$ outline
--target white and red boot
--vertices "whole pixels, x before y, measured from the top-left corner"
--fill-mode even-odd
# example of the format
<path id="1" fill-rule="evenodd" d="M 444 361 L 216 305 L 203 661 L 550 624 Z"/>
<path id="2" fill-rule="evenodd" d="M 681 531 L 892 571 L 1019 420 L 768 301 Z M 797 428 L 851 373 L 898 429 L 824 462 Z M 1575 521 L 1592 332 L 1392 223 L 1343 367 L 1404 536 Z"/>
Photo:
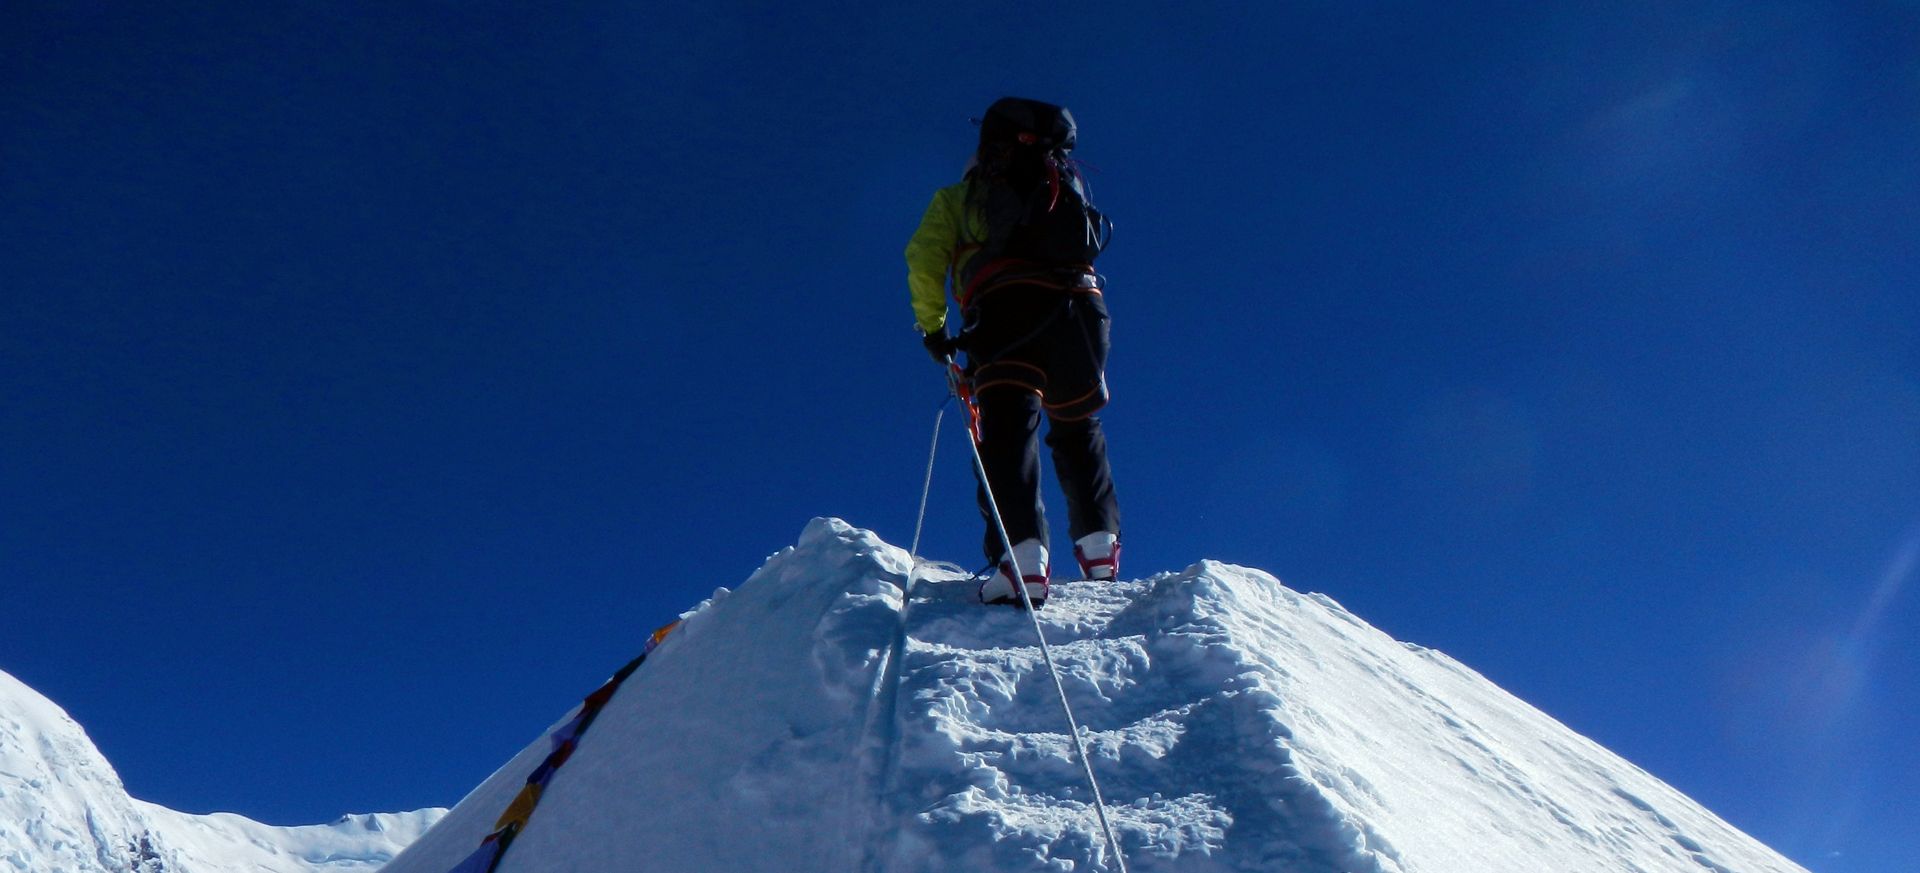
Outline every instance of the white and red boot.
<path id="1" fill-rule="evenodd" d="M 1116 580 L 1120 548 L 1117 534 L 1105 531 L 1097 531 L 1077 539 L 1075 546 L 1075 557 L 1086 580 Z"/>
<path id="2" fill-rule="evenodd" d="M 1027 539 L 1015 545 L 1012 552 L 1014 561 L 1002 560 L 996 572 L 980 587 L 980 598 L 984 604 L 1021 606 L 1021 598 L 1012 581 L 1014 574 L 1013 564 L 1017 563 L 1027 594 L 1035 609 L 1041 608 L 1047 598 L 1049 569 L 1047 550 L 1037 539 Z"/>

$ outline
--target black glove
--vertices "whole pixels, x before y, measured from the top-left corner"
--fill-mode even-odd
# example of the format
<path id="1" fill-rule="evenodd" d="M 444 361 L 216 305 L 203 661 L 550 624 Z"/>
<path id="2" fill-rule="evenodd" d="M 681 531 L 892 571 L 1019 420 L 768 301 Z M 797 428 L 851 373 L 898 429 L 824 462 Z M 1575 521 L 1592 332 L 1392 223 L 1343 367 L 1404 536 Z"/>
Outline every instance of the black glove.
<path id="1" fill-rule="evenodd" d="M 956 350 L 952 339 L 948 337 L 944 330 L 923 334 L 923 344 L 935 361 L 944 364 L 952 357 Z"/>

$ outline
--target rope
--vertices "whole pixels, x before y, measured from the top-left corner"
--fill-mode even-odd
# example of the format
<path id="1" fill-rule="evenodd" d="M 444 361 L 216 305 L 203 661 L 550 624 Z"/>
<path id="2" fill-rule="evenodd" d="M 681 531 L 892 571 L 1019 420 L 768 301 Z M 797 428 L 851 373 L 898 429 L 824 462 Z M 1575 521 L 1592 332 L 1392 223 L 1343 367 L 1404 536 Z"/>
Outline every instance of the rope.
<path id="1" fill-rule="evenodd" d="M 933 430 L 933 435 L 925 475 L 925 480 L 910 551 L 913 567 L 917 568 L 919 564 L 918 549 L 930 491 L 941 426 L 945 410 L 955 396 L 950 392 L 938 409 Z"/>
<path id="2" fill-rule="evenodd" d="M 1019 592 L 1021 603 L 1030 618 L 1039 641 L 1044 661 L 1070 728 L 1073 745 L 1092 793 L 1097 817 L 1119 873 L 1127 873 L 1124 858 L 1107 817 L 1104 800 L 1080 734 L 1080 730 L 1067 698 L 1059 672 L 1055 665 L 1043 629 L 1024 583 L 1024 578 L 990 485 L 977 441 L 969 439 L 973 461 L 1007 560 L 1012 571 L 1013 587 Z M 957 393 L 950 356 L 948 380 Z"/>

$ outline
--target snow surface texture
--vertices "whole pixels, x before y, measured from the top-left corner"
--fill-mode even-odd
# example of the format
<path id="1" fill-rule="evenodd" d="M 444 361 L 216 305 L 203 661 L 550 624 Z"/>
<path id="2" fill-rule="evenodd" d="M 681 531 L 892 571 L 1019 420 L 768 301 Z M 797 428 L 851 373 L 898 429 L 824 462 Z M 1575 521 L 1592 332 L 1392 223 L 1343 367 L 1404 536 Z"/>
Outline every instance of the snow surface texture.
<path id="1" fill-rule="evenodd" d="M 1027 616 L 1015 609 L 982 607 L 960 573 L 922 565 L 908 596 L 909 555 L 837 520 L 818 519 L 734 593 L 723 589 L 691 612 L 604 709 L 500 863 L 500 873 L 676 871 L 1086 871 L 1107 868 L 1094 814 Z M 1459 873 L 1619 871 L 1697 873 L 1803 870 L 1651 776 L 1537 711 L 1444 654 L 1391 640 L 1322 595 L 1299 595 L 1258 571 L 1205 561 L 1183 572 L 1123 583 L 1058 582 L 1042 616 L 1132 870 L 1303 873 Z M 548 747 L 542 737 L 490 778 L 382 873 L 445 873 L 472 851 Z"/>
<path id="2" fill-rule="evenodd" d="M 130 798 L 116 773 L 79 725 L 58 706 L 6 673 L 0 671 L 0 873 L 345 873 L 377 870 L 439 820 L 445 809 L 425 809 L 407 813 L 346 816 L 328 825 L 274 828 L 234 814 L 191 815 Z"/>

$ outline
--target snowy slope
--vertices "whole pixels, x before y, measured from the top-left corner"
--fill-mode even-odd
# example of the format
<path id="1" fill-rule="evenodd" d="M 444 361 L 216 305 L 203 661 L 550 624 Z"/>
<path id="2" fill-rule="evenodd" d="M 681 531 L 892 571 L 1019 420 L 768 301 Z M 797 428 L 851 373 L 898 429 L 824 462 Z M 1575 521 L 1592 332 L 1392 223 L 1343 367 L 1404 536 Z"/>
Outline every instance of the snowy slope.
<path id="1" fill-rule="evenodd" d="M 1183 572 L 1129 583 L 1060 583 L 1042 615 L 1133 871 L 1274 871 L 1278 873 L 1798 872 L 1802 870 L 1643 771 L 1574 733 L 1443 654 L 1393 641 L 1323 596 L 1296 594 L 1261 572 L 1206 561 Z M 818 520 L 741 587 L 702 604 L 621 689 L 580 744 L 499 866 L 501 873 L 548 872 L 1110 870 L 1028 619 L 1018 611 L 980 607 L 958 574 L 925 568 L 907 596 L 908 555 L 836 520 Z M 543 737 L 480 786 L 383 873 L 445 873 L 472 850 L 548 747 Z"/>
<path id="2" fill-rule="evenodd" d="M 331 824 L 301 827 L 272 827 L 233 814 L 191 815 L 130 798 L 110 765 L 76 722 L 55 704 L 6 673 L 0 671 L 0 873 L 345 873 L 376 870 L 433 825 L 445 811 L 433 808 L 406 813 L 347 816 Z"/>

